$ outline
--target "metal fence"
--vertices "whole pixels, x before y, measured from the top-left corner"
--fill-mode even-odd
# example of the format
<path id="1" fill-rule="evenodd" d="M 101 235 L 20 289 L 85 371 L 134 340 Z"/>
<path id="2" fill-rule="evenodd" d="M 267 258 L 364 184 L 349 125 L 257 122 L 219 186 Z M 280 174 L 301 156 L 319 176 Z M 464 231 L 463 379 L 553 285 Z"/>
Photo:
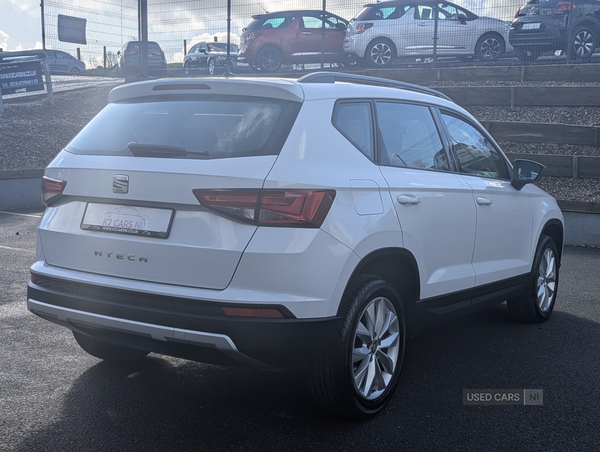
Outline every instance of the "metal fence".
<path id="1" fill-rule="evenodd" d="M 385 59 L 389 49 L 394 65 L 401 61 L 411 63 L 430 63 L 432 59 L 441 60 L 477 61 L 483 64 L 514 55 L 508 40 L 509 24 L 525 0 L 456 0 L 458 8 L 443 2 L 436 3 L 424 1 L 421 5 L 392 9 L 384 4 L 376 11 L 363 17 L 372 17 L 372 31 L 350 28 L 354 35 L 352 46 L 343 50 L 356 50 L 360 61 L 378 67 L 377 57 Z M 85 62 L 88 69 L 105 65 L 112 66 L 117 62 L 117 53 L 127 41 L 139 39 L 137 0 L 45 0 L 43 15 L 45 26 L 46 48 L 65 51 Z M 228 25 L 227 4 L 226 0 L 148 0 L 148 39 L 160 45 L 171 68 L 180 66 L 190 48 L 198 42 L 226 42 Z M 249 0 L 231 0 L 230 38 L 232 43 L 239 44 L 243 31 L 252 21 L 252 15 L 302 9 L 322 11 L 324 0 L 287 0 L 256 2 Z M 366 0 L 326 0 L 326 10 L 347 20 L 356 17 L 363 8 Z M 374 47 L 372 36 L 376 29 L 384 37 L 378 47 Z M 532 60 L 542 52 L 520 55 L 522 60 Z M 70 28 L 85 26 L 85 35 L 77 37 L 77 31 Z M 319 63 L 316 54 L 314 63 Z"/>

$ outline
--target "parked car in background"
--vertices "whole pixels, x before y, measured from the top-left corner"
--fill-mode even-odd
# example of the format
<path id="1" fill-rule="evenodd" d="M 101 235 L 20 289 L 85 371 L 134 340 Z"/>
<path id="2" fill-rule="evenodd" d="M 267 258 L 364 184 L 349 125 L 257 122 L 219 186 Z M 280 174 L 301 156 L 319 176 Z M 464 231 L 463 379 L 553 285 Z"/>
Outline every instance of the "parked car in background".
<path id="1" fill-rule="evenodd" d="M 600 45 L 600 0 L 577 0 L 573 2 L 561 0 L 531 0 L 517 10 L 510 31 L 509 40 L 519 58 L 524 61 L 533 61 L 544 52 L 560 50 L 567 51 L 570 46 L 574 58 L 581 59 L 588 59 Z M 571 32 L 569 42 L 569 27 Z"/>
<path id="2" fill-rule="evenodd" d="M 47 208 L 37 228 L 37 252 L 27 292 L 27 309 L 45 319 L 71 329 L 77 342 L 87 353 L 113 363 L 128 365 L 152 352 L 217 364 L 249 366 L 264 370 L 291 369 L 309 377 L 317 402 L 346 417 L 372 417 L 389 402 L 399 380 L 408 337 L 430 321 L 465 314 L 506 301 L 512 317 L 535 324 L 550 319 L 556 301 L 564 232 L 563 217 L 555 199 L 533 184 L 541 178 L 545 166 L 527 159 L 510 162 L 487 131 L 465 110 L 437 91 L 408 84 L 361 76 L 326 72 L 310 74 L 298 80 L 251 78 L 166 79 L 124 85 L 111 90 L 108 104 L 50 163 L 42 180 L 42 196 Z M 501 337 L 485 339 L 502 349 L 511 328 Z M 464 344 L 457 344 L 456 353 L 465 353 Z"/>
<path id="3" fill-rule="evenodd" d="M 308 10 L 299 10 L 257 15 L 253 16 L 253 20 L 243 31 L 238 57 L 238 62 L 248 63 L 252 67 L 265 72 L 277 72 L 282 64 L 293 64 L 316 63 L 321 62 L 321 42 L 323 23 L 325 27 L 324 58 L 326 63 L 347 61 L 343 47 L 348 21 L 338 16 L 320 11 Z"/>
<path id="4" fill-rule="evenodd" d="M 84 62 L 63 51 L 46 49 L 45 51 L 48 58 L 48 64 L 51 73 L 59 73 L 80 74 L 86 72 L 86 68 Z"/>
<path id="5" fill-rule="evenodd" d="M 185 75 L 189 75 L 194 69 L 199 69 L 206 70 L 209 75 L 215 75 L 217 69 L 224 67 L 227 62 L 227 44 L 218 42 L 200 42 L 191 47 L 189 52 L 184 58 L 183 66 Z M 234 44 L 230 44 L 230 50 L 231 66 L 235 67 L 237 63 L 238 46 Z"/>
<path id="6" fill-rule="evenodd" d="M 369 65 L 375 67 L 385 67 L 390 65 L 395 58 L 404 57 L 432 57 L 434 49 L 435 10 L 438 10 L 438 36 L 436 54 L 441 57 L 452 56 L 463 58 L 473 57 L 483 62 L 496 61 L 506 52 L 512 50 L 508 40 L 510 24 L 504 21 L 487 17 L 481 17 L 450 2 L 424 1 L 395 1 L 366 5 L 360 13 L 350 21 L 344 45 L 344 51 L 363 60 Z"/>
<path id="7" fill-rule="evenodd" d="M 140 73 L 141 59 L 141 41 L 130 41 L 125 43 L 119 55 L 119 71 L 125 75 L 136 75 Z M 148 41 L 148 66 L 150 75 L 165 75 L 167 70 L 167 63 L 164 53 L 157 42 Z"/>

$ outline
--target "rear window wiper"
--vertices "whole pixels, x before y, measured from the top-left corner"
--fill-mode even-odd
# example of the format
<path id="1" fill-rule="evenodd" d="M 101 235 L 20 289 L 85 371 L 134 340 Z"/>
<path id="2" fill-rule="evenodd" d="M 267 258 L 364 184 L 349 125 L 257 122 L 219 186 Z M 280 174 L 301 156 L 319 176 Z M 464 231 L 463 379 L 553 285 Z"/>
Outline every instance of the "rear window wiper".
<path id="1" fill-rule="evenodd" d="M 211 154 L 206 151 L 189 151 L 181 147 L 164 145 L 139 143 L 132 142 L 128 144 L 128 148 L 134 156 L 141 157 L 179 157 L 192 154 L 197 155 L 208 156 Z"/>

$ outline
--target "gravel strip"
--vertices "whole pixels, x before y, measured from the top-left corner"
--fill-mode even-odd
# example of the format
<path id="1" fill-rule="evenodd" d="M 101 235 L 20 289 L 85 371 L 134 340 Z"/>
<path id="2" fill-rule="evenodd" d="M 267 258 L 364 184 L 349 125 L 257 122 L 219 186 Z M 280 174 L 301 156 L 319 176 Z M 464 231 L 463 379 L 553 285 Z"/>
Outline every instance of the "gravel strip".
<path id="1" fill-rule="evenodd" d="M 504 152 L 509 153 L 545 154 L 560 155 L 598 156 L 600 156 L 600 148 L 592 146 L 571 145 L 567 144 L 541 143 L 521 143 L 502 141 L 498 142 Z"/>
<path id="2" fill-rule="evenodd" d="M 558 199 L 568 201 L 595 202 L 600 202 L 600 179 L 579 178 L 575 179 L 560 177 L 550 177 L 544 176 L 536 185 Z"/>
<path id="3" fill-rule="evenodd" d="M 556 86 L 567 87 L 600 87 L 600 82 L 572 82 L 550 81 L 526 81 L 522 82 L 518 81 L 503 81 L 486 80 L 482 81 L 438 81 L 432 82 L 427 85 L 432 88 L 441 87 L 482 87 L 480 86 L 497 87 L 511 86 L 520 87 L 541 87 L 545 86 L 552 87 Z"/>
<path id="4" fill-rule="evenodd" d="M 55 105 L 52 106 L 42 99 L 5 103 L 5 112 L 0 114 L 0 171 L 7 170 L 18 170 L 43 169 L 66 144 L 107 104 L 108 94 L 115 85 L 96 87 L 64 92 L 55 93 Z"/>
<path id="5" fill-rule="evenodd" d="M 515 107 L 515 108 L 496 106 L 470 106 L 465 108 L 476 118 L 480 121 L 534 122 L 592 126 L 600 126 L 600 107 Z"/>

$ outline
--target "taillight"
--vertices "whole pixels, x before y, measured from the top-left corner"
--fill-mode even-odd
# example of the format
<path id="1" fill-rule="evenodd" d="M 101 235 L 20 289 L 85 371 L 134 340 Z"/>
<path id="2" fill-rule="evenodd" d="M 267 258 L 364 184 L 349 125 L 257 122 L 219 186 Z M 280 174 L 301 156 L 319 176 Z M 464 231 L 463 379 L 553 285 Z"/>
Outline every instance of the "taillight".
<path id="1" fill-rule="evenodd" d="M 138 53 L 134 50 L 126 50 L 122 53 L 125 54 L 135 54 Z"/>
<path id="2" fill-rule="evenodd" d="M 42 198 L 42 202 L 47 206 L 56 198 L 62 195 L 67 183 L 66 181 L 62 180 L 55 179 L 44 176 L 43 175 L 41 183 Z"/>
<path id="3" fill-rule="evenodd" d="M 356 26 L 355 31 L 356 34 L 360 34 L 369 29 L 373 26 L 373 23 L 360 23 L 360 24 Z"/>
<path id="4" fill-rule="evenodd" d="M 557 4 L 555 8 L 554 9 L 554 13 L 557 14 L 566 14 L 570 12 L 571 8 L 571 2 L 562 2 L 558 4 Z M 575 10 L 576 6 L 574 3 L 572 6 L 573 10 L 574 8 Z"/>
<path id="5" fill-rule="evenodd" d="M 260 226 L 274 226 L 320 228 L 327 215 L 335 197 L 335 190 L 243 190 L 210 190 L 196 189 L 192 192 L 202 205 L 234 219 Z"/>
<path id="6" fill-rule="evenodd" d="M 153 53 L 156 55 L 160 56 L 164 56 L 164 52 L 160 51 L 154 51 Z"/>
<path id="7" fill-rule="evenodd" d="M 222 307 L 223 313 L 227 316 L 237 317 L 256 318 L 286 318 L 278 309 L 272 308 L 252 308 L 230 307 Z"/>

